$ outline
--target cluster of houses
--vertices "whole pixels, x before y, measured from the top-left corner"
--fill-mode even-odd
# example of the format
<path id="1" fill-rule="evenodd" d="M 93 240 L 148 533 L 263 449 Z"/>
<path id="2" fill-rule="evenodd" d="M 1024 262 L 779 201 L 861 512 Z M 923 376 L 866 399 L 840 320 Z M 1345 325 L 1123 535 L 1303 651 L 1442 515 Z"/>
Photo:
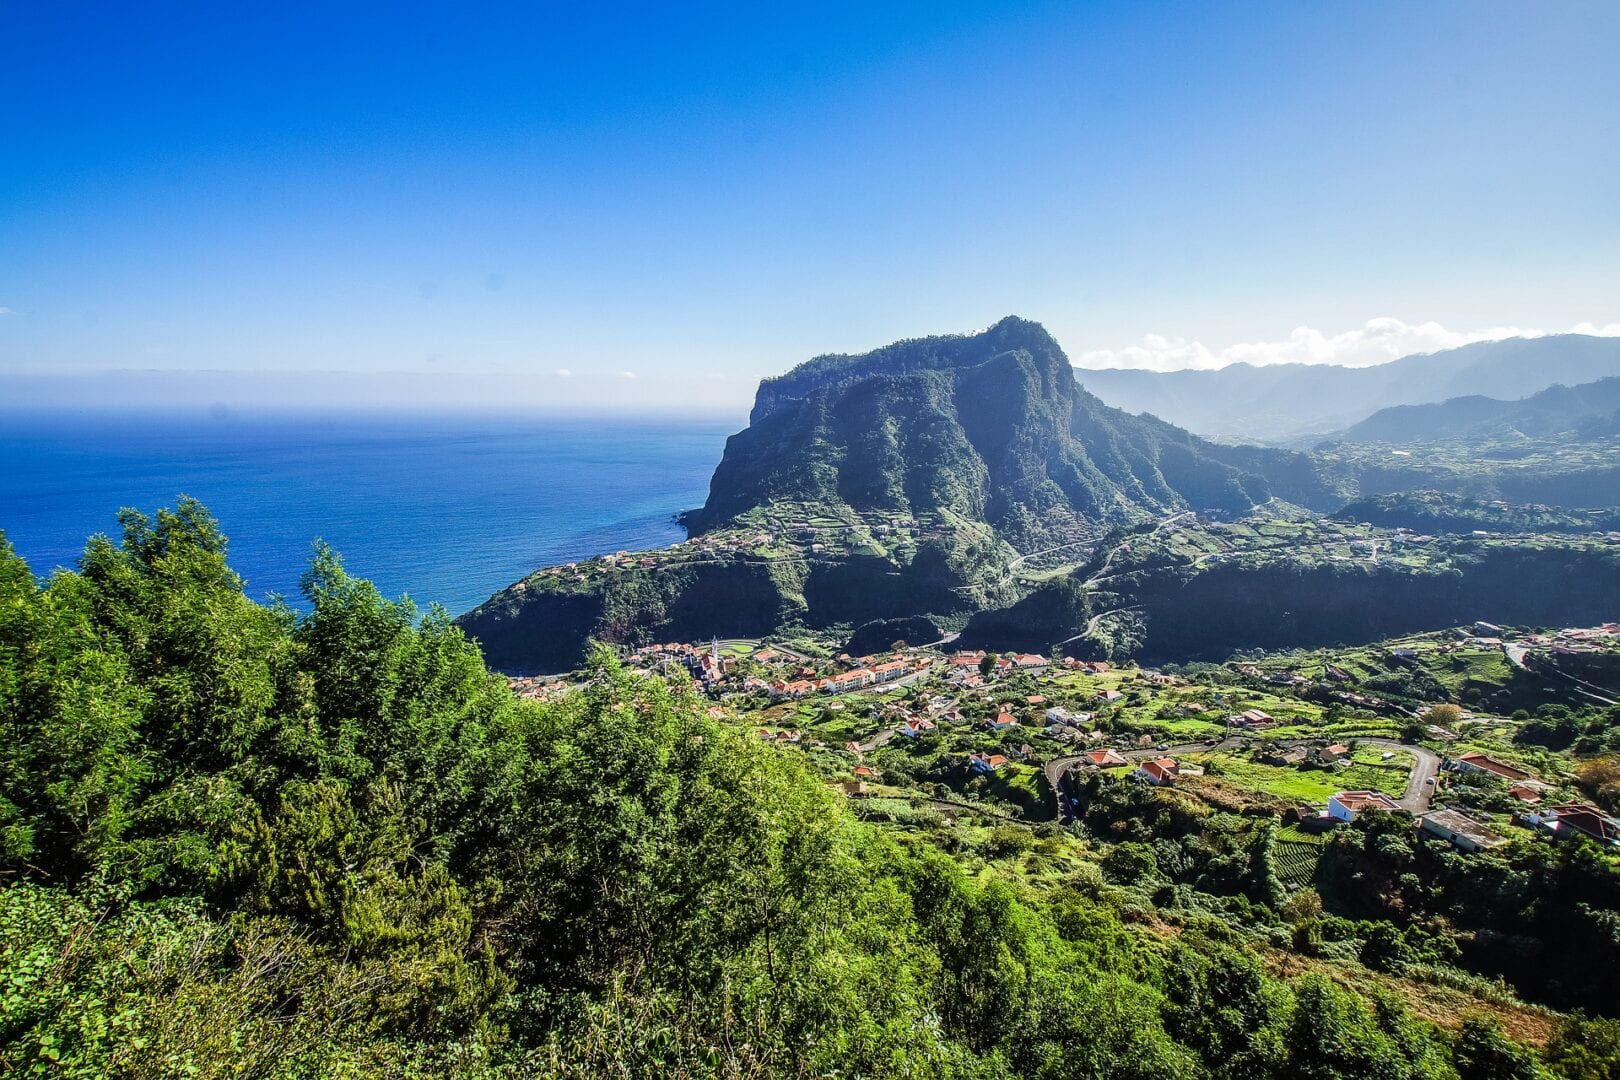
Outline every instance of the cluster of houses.
<path id="1" fill-rule="evenodd" d="M 1556 840 L 1587 839 L 1609 848 L 1620 848 L 1620 821 L 1589 804 L 1574 803 L 1537 808 L 1515 817 L 1515 823 L 1538 831 Z M 1418 816 L 1420 830 L 1447 840 L 1462 850 L 1471 852 L 1484 851 L 1505 844 L 1507 840 L 1468 812 L 1454 809 L 1440 809 Z"/>
<path id="2" fill-rule="evenodd" d="M 864 660 L 862 666 L 821 678 L 807 677 L 790 680 L 759 681 L 761 685 L 757 687 L 745 685 L 744 689 L 765 689 L 774 700 L 798 700 L 816 693 L 843 693 L 874 685 L 888 683 L 929 667 L 933 662 L 924 656 L 912 660 L 898 659 L 880 663 L 871 663 L 870 658 Z"/>
<path id="3" fill-rule="evenodd" d="M 566 694 L 571 687 L 567 682 L 549 677 L 514 677 L 508 679 L 508 684 L 517 696 L 531 700 L 552 701 Z"/>
<path id="4" fill-rule="evenodd" d="M 1609 651 L 1620 647 L 1620 623 L 1609 622 L 1596 627 L 1584 628 L 1566 628 L 1550 633 L 1535 633 L 1523 635 L 1518 641 L 1522 645 L 1554 652 L 1572 653 Z"/>

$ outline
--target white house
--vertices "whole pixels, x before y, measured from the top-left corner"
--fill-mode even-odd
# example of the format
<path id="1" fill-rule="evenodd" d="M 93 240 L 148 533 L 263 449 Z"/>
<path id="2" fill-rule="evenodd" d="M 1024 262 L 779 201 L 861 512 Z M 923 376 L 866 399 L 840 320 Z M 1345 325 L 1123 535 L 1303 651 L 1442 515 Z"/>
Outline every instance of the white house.
<path id="1" fill-rule="evenodd" d="M 1380 792 L 1362 791 L 1335 792 L 1328 800 L 1328 813 L 1330 817 L 1343 822 L 1354 822 L 1363 812 L 1374 811 L 1393 811 L 1399 809 L 1398 804 L 1388 796 Z"/>

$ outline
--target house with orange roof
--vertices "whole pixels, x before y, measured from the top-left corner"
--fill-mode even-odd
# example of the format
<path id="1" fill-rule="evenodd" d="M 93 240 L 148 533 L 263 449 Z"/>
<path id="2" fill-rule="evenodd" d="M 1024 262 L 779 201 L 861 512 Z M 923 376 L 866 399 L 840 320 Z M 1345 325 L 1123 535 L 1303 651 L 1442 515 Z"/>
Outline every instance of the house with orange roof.
<path id="1" fill-rule="evenodd" d="M 1154 786 L 1165 786 L 1173 783 L 1178 773 L 1177 763 L 1169 758 L 1143 760 L 1132 775 Z"/>
<path id="2" fill-rule="evenodd" d="M 873 671 L 878 682 L 887 682 L 901 677 L 909 672 L 909 664 L 903 660 L 896 660 L 877 665 Z"/>
<path id="3" fill-rule="evenodd" d="M 1122 766 L 1128 764 L 1127 760 L 1114 749 L 1102 749 L 1087 752 L 1083 757 L 1092 765 L 1099 768 Z"/>
<path id="4" fill-rule="evenodd" d="M 1354 822 L 1362 814 L 1368 812 L 1387 812 L 1400 809 L 1398 804 L 1388 796 L 1379 792 L 1361 790 L 1334 793 L 1328 800 L 1328 815 L 1333 819 L 1345 822 Z"/>
<path id="5" fill-rule="evenodd" d="M 1520 782 L 1532 778 L 1529 772 L 1479 752 L 1471 752 L 1460 755 L 1456 760 L 1456 770 L 1467 773 L 1487 773 L 1512 782 Z"/>
<path id="6" fill-rule="evenodd" d="M 1003 731 L 1015 728 L 1019 725 L 1018 718 L 1003 708 L 997 716 L 989 720 L 989 726 L 992 730 Z"/>
<path id="7" fill-rule="evenodd" d="M 1007 763 L 1008 759 L 1003 755 L 975 752 L 969 756 L 969 767 L 971 771 L 977 774 L 991 773 Z"/>

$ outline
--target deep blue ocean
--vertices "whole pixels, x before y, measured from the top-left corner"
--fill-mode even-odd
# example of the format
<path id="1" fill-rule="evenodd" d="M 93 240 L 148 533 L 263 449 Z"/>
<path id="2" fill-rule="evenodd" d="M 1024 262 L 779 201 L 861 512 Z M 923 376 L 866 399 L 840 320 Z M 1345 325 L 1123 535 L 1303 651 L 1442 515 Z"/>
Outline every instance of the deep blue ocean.
<path id="1" fill-rule="evenodd" d="M 349 573 L 372 579 L 389 597 L 407 593 L 423 606 L 436 601 L 458 615 L 539 566 L 610 551 L 663 546 L 685 538 L 673 515 L 702 504 L 727 434 L 743 425 L 741 419 L 599 419 L 473 415 L 69 415 L 0 413 L 0 528 L 38 576 L 75 563 L 89 534 L 118 535 L 117 510 L 127 505 L 150 513 L 186 493 L 205 502 L 229 539 L 229 560 L 256 600 L 277 592 L 302 606 L 298 585 L 315 538 L 323 538 L 342 554 Z"/>

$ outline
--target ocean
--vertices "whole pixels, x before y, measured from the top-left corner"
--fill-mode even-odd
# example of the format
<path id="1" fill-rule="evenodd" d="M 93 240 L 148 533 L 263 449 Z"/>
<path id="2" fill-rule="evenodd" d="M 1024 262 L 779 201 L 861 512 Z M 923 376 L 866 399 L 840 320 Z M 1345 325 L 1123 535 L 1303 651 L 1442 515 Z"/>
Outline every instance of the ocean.
<path id="1" fill-rule="evenodd" d="M 436 602 L 458 615 L 540 566 L 608 552 L 665 546 L 685 538 L 674 515 L 702 503 L 728 433 L 743 425 L 741 419 L 567 418 L 507 415 L 89 415 L 0 413 L 0 529 L 38 576 L 75 564 L 87 537 L 98 532 L 118 536 L 117 510 L 126 505 L 150 513 L 186 494 L 202 500 L 229 538 L 228 559 L 256 600 L 279 594 L 301 607 L 299 584 L 317 536 L 341 553 L 349 573 L 373 580 L 386 596 L 408 594 L 423 607 Z"/>

